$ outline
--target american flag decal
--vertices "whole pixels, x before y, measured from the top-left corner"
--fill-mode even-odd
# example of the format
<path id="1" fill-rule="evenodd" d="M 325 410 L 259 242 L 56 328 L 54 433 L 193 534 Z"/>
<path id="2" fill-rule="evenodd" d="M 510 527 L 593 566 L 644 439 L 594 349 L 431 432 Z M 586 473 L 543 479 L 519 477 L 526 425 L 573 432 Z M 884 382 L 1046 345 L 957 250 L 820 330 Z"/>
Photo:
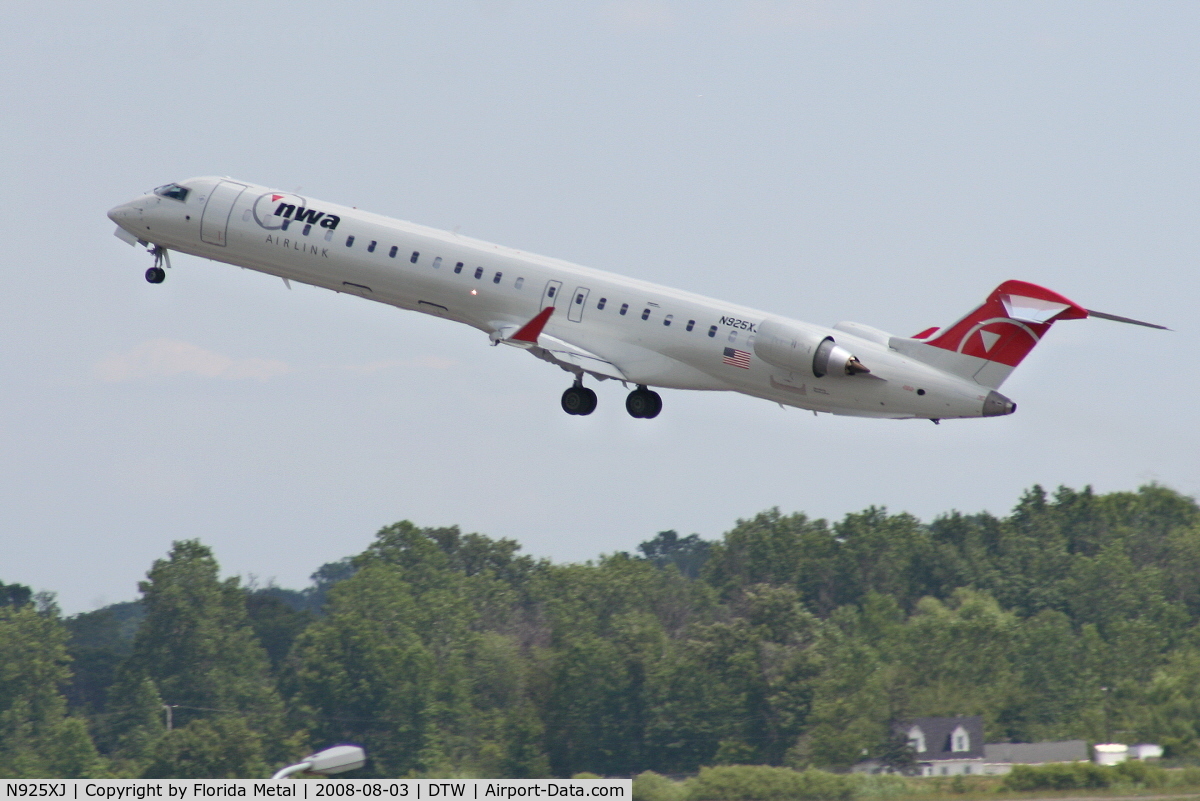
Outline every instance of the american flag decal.
<path id="1" fill-rule="evenodd" d="M 749 369 L 750 365 L 750 354 L 749 352 L 727 347 L 724 351 L 723 363 L 733 366 L 745 369 Z"/>

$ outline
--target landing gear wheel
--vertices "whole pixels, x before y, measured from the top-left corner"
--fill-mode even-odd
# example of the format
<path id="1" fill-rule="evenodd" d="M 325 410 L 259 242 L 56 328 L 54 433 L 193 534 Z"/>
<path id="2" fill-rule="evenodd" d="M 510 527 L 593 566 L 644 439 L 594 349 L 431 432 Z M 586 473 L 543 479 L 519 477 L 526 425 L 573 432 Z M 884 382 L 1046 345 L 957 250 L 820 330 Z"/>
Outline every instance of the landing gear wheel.
<path id="1" fill-rule="evenodd" d="M 561 403 L 563 409 L 567 414 L 585 416 L 591 414 L 597 406 L 597 396 L 591 389 L 580 386 L 572 386 L 563 392 Z"/>
<path id="2" fill-rule="evenodd" d="M 626 409 L 633 418 L 651 419 L 657 416 L 662 408 L 662 399 L 657 393 L 640 386 L 628 395 L 626 401 Z"/>
<path id="3" fill-rule="evenodd" d="M 164 281 L 166 274 L 164 269 L 158 266 L 157 265 L 146 270 L 145 277 L 148 282 L 152 284 L 158 284 Z"/>

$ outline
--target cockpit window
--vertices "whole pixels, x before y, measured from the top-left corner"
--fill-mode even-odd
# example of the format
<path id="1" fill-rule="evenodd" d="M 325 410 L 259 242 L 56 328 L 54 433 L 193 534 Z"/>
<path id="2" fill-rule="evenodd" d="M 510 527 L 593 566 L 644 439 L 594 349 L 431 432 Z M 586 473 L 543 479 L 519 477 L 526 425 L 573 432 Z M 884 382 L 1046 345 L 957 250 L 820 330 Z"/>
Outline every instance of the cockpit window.
<path id="1" fill-rule="evenodd" d="M 168 185 L 160 186 L 153 191 L 155 195 L 180 201 L 185 201 L 189 192 L 185 187 L 173 183 Z"/>

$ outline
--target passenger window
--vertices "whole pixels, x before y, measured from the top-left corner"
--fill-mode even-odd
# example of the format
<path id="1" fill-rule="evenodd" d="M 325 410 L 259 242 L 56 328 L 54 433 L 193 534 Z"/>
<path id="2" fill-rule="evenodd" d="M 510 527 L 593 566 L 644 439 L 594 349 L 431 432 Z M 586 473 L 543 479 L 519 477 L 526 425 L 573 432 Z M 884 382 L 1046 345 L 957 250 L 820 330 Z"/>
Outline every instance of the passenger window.
<path id="1" fill-rule="evenodd" d="M 644 321 L 647 320 L 651 312 L 650 308 L 645 308 L 640 318 Z"/>
<path id="2" fill-rule="evenodd" d="M 325 240 L 331 242 L 333 235 L 333 229 L 328 229 L 325 235 Z"/>
<path id="3" fill-rule="evenodd" d="M 463 262 L 457 262 L 453 272 L 457 274 L 461 273 L 464 266 Z"/>
<path id="4" fill-rule="evenodd" d="M 754 344 L 757 335 L 751 334 L 748 338 L 746 343 L 747 347 L 752 347 Z"/>
<path id="5" fill-rule="evenodd" d="M 308 236 L 311 230 L 311 224 L 306 224 L 302 230 L 302 236 Z"/>
<path id="6" fill-rule="evenodd" d="M 352 247 L 355 239 L 355 235 L 348 235 L 346 242 L 346 247 Z"/>
<path id="7" fill-rule="evenodd" d="M 494 284 L 500 284 L 502 277 L 502 272 L 497 271 L 494 276 L 493 281 Z"/>
<path id="8" fill-rule="evenodd" d="M 689 320 L 686 327 L 686 332 L 691 332 L 694 328 L 695 320 Z"/>
<path id="9" fill-rule="evenodd" d="M 439 269 L 442 261 L 442 257 L 435 257 L 432 265 L 434 269 Z"/>
<path id="10" fill-rule="evenodd" d="M 708 337 L 714 337 L 718 329 L 717 325 L 712 325 L 708 332 Z"/>
<path id="11" fill-rule="evenodd" d="M 247 222 L 251 219 L 252 213 L 252 209 L 247 208 L 244 212 L 242 218 L 243 222 Z"/>
<path id="12" fill-rule="evenodd" d="M 575 305 L 582 305 L 584 301 L 585 295 L 584 293 L 577 293 L 575 300 Z"/>
<path id="13" fill-rule="evenodd" d="M 368 252 L 374 252 L 378 241 L 372 240 L 369 244 L 367 248 Z"/>
<path id="14" fill-rule="evenodd" d="M 597 307 L 598 310 L 604 310 L 607 300 L 607 299 L 602 297 L 598 300 Z"/>
<path id="15" fill-rule="evenodd" d="M 670 327 L 673 319 L 673 315 L 669 314 L 664 318 L 664 326 Z"/>
<path id="16" fill-rule="evenodd" d="M 286 231 L 288 230 L 292 221 L 291 219 L 284 219 L 281 225 L 281 230 Z"/>
<path id="17" fill-rule="evenodd" d="M 397 254 L 398 250 L 398 246 L 393 245 L 389 251 L 389 258 L 395 258 Z"/>
<path id="18" fill-rule="evenodd" d="M 519 290 L 523 287 L 524 277 L 518 277 L 515 282 L 515 288 Z"/>
<path id="19" fill-rule="evenodd" d="M 474 276 L 476 279 L 480 279 L 484 271 L 482 267 L 477 267 L 475 271 Z"/>
<path id="20" fill-rule="evenodd" d="M 554 297 L 557 287 L 551 285 L 547 290 L 547 297 L 552 298 Z"/>
<path id="21" fill-rule="evenodd" d="M 626 315 L 629 307 L 628 303 L 623 303 L 620 308 L 619 313 L 621 315 Z"/>
<path id="22" fill-rule="evenodd" d="M 413 251 L 413 252 L 410 258 L 410 263 L 416 264 L 420 255 L 418 251 Z"/>
<path id="23" fill-rule="evenodd" d="M 733 329 L 735 330 L 731 330 L 728 338 L 728 342 L 733 343 L 737 342 L 738 333 L 739 333 L 737 329 Z"/>

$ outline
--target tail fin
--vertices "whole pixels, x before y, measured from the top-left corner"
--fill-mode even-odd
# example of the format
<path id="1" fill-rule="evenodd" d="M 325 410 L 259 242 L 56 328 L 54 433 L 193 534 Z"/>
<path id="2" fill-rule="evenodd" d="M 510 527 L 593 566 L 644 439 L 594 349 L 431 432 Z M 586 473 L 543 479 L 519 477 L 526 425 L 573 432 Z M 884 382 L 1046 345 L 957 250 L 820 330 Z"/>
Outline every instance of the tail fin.
<path id="1" fill-rule="evenodd" d="M 1089 311 L 1055 292 L 1027 282 L 1010 280 L 997 287 L 980 306 L 946 329 L 926 331 L 912 339 L 892 338 L 892 347 L 945 371 L 973 379 L 981 385 L 994 389 L 999 387 L 1012 371 L 1029 353 L 1056 320 L 1088 318 Z"/>

